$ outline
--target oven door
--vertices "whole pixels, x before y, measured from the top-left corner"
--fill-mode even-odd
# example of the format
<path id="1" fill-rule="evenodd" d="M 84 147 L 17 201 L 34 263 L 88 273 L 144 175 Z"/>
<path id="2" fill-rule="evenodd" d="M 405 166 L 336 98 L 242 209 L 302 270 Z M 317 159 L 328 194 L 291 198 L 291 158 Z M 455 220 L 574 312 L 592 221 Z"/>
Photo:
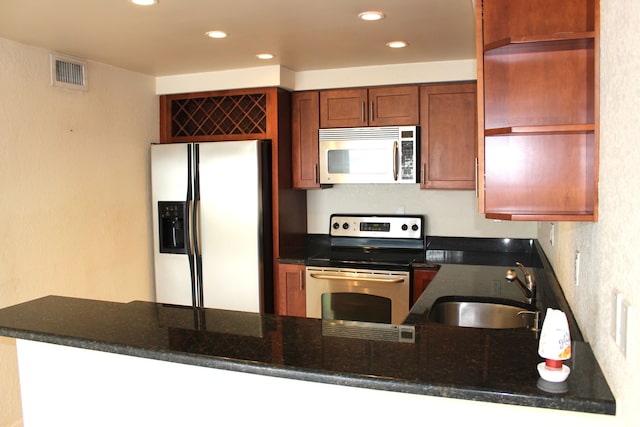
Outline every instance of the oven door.
<path id="1" fill-rule="evenodd" d="M 308 317 L 381 323 L 400 324 L 405 320 L 409 312 L 410 277 L 409 272 L 401 271 L 367 270 L 336 268 L 306 267 L 306 312 Z"/>

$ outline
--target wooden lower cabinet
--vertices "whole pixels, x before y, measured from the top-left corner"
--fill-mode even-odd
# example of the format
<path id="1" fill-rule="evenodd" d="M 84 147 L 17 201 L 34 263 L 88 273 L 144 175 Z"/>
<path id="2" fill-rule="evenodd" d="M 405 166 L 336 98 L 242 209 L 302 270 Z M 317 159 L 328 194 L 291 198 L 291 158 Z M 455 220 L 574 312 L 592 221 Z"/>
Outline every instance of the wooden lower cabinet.
<path id="1" fill-rule="evenodd" d="M 425 290 L 436 275 L 438 271 L 437 268 L 425 268 L 423 269 L 414 269 L 412 273 L 413 275 L 412 304 L 415 304 L 418 299 Z"/>
<path id="2" fill-rule="evenodd" d="M 277 282 L 275 286 L 275 313 L 281 315 L 306 317 L 306 295 L 305 264 L 300 264 L 277 263 Z"/>

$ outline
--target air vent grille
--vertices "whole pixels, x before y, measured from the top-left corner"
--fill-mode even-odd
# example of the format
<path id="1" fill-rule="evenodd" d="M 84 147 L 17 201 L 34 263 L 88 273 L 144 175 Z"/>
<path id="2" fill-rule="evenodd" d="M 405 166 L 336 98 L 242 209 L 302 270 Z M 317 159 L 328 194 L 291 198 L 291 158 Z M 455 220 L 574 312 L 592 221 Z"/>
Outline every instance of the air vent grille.
<path id="1" fill-rule="evenodd" d="M 53 86 L 84 90 L 87 90 L 86 62 L 79 59 L 55 53 L 51 53 L 51 81 Z"/>
<path id="2" fill-rule="evenodd" d="M 358 128 L 324 128 L 319 130 L 319 141 L 347 141 L 386 140 L 397 140 L 400 134 L 398 127 L 362 127 Z"/>

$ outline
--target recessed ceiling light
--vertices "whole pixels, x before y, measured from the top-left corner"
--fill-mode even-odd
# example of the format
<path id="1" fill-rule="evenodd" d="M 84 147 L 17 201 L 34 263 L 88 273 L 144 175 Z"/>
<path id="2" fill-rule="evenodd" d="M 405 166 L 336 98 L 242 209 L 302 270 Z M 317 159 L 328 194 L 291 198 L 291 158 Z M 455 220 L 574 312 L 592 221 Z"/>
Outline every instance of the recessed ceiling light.
<path id="1" fill-rule="evenodd" d="M 157 4 L 158 1 L 156 0 L 131 0 L 132 3 L 137 5 L 146 6 Z"/>
<path id="2" fill-rule="evenodd" d="M 359 14 L 358 17 L 363 20 L 368 21 L 375 21 L 380 20 L 384 17 L 384 13 L 377 11 L 367 11 Z"/>
<path id="3" fill-rule="evenodd" d="M 216 39 L 222 39 L 227 37 L 227 33 L 223 32 L 225 31 L 213 30 L 215 31 L 209 31 L 205 33 L 208 37 Z"/>
<path id="4" fill-rule="evenodd" d="M 256 55 L 256 57 L 259 59 L 266 60 L 275 58 L 274 57 L 274 55 L 269 53 L 261 53 Z"/>
<path id="5" fill-rule="evenodd" d="M 391 48 L 403 48 L 409 45 L 407 43 L 403 41 L 390 41 L 392 42 L 388 42 L 386 45 Z"/>

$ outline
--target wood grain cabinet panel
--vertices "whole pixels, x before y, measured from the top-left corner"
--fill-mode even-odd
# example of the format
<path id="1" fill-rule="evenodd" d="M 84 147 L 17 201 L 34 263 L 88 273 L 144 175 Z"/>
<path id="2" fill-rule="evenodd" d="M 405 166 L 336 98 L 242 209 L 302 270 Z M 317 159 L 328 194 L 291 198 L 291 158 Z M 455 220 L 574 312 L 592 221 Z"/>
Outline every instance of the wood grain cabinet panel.
<path id="1" fill-rule="evenodd" d="M 477 48 L 478 66 L 478 167 L 479 210 L 489 218 L 519 220 L 554 221 L 596 221 L 598 213 L 599 102 L 599 0 L 533 0 L 522 2 L 507 0 L 486 0 L 478 3 L 476 12 Z"/>
<path id="2" fill-rule="evenodd" d="M 419 123 L 418 104 L 419 94 L 417 85 L 409 85 L 405 86 L 385 86 L 370 88 L 333 89 L 320 91 L 320 128 L 346 127 L 383 126 L 391 126 L 414 125 Z"/>
<path id="3" fill-rule="evenodd" d="M 303 91 L 292 93 L 292 156 L 293 184 L 296 189 L 315 189 L 320 188 L 318 163 L 319 159 L 318 145 L 319 133 L 319 91 Z"/>
<path id="4" fill-rule="evenodd" d="M 428 189 L 459 189 L 474 190 L 476 185 L 475 159 L 476 155 L 476 122 L 477 118 L 476 109 L 476 82 L 470 83 L 454 83 L 425 85 L 420 88 L 421 162 L 421 188 Z"/>
<path id="5" fill-rule="evenodd" d="M 369 126 L 393 126 L 414 125 L 419 123 L 419 93 L 418 86 L 387 86 L 383 87 L 369 88 Z"/>
<path id="6" fill-rule="evenodd" d="M 416 302 L 425 290 L 436 275 L 438 270 L 434 268 L 428 269 L 423 268 L 419 269 L 414 269 L 412 273 L 413 273 L 413 283 L 412 300 L 412 304 L 415 304 Z"/>
<path id="7" fill-rule="evenodd" d="M 294 264 L 278 263 L 277 268 L 277 282 L 275 287 L 276 301 L 276 314 L 302 317 L 306 317 L 306 291 L 305 266 L 302 264 Z"/>

